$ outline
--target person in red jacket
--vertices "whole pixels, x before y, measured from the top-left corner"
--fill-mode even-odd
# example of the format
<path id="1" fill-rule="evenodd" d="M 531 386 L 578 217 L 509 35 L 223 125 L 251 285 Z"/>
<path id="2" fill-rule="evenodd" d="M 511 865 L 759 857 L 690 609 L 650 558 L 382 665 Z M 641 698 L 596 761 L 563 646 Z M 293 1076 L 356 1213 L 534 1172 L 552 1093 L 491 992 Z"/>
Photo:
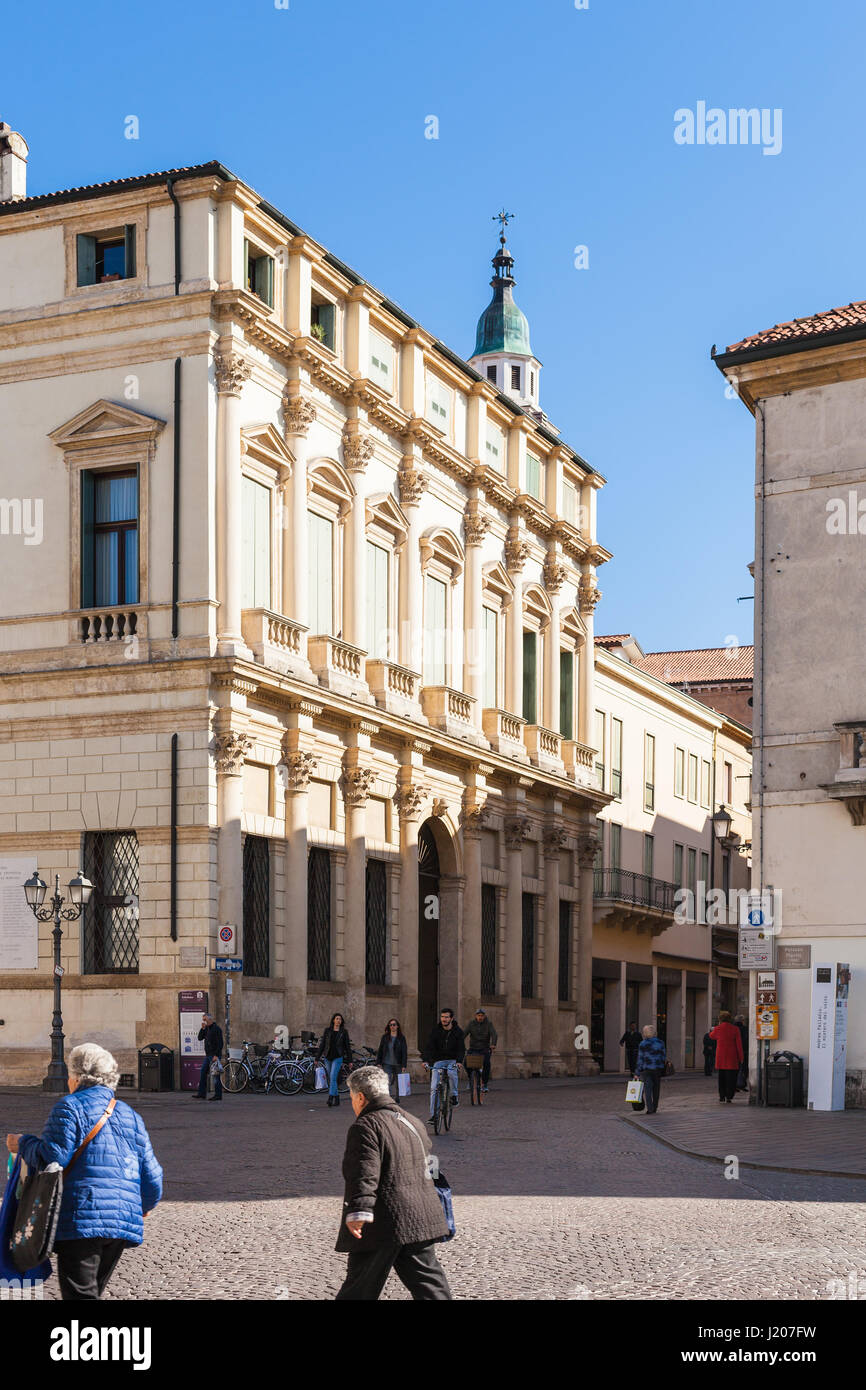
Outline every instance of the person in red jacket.
<path id="1" fill-rule="evenodd" d="M 716 1041 L 715 1065 L 718 1075 L 719 1099 L 720 1103 L 731 1103 L 735 1092 L 738 1072 L 743 1059 L 743 1051 L 742 1040 L 739 1028 L 731 1022 L 731 1014 L 727 1011 L 720 1011 L 718 1025 L 710 1031 L 710 1037 Z"/>

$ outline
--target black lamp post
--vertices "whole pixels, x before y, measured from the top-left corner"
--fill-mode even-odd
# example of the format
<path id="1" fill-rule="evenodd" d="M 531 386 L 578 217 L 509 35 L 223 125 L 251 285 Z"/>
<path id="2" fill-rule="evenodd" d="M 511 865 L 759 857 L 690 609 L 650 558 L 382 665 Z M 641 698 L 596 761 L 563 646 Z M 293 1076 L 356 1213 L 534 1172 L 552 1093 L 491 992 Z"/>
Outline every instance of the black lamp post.
<path id="1" fill-rule="evenodd" d="M 26 900 L 37 921 L 54 921 L 53 935 L 54 949 L 54 1007 L 51 1034 L 51 1060 L 47 1074 L 43 1081 L 43 1090 L 55 1094 L 66 1093 L 68 1074 L 64 1056 L 64 1039 L 61 1006 L 61 986 L 63 971 L 61 964 L 61 920 L 74 921 L 80 917 L 90 898 L 94 886 L 80 871 L 67 885 L 71 906 L 62 907 L 66 900 L 60 893 L 59 874 L 55 875 L 55 891 L 48 906 L 43 906 L 48 889 L 36 870 L 24 886 Z"/>

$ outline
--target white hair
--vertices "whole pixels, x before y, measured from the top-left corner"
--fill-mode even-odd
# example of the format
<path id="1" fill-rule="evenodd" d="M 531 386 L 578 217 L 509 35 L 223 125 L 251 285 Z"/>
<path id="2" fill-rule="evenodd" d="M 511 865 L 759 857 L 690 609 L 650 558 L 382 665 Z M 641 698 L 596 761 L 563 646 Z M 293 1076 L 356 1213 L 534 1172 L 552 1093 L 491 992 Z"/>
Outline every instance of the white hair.
<path id="1" fill-rule="evenodd" d="M 72 1076 L 78 1078 L 78 1088 L 97 1085 L 103 1085 L 114 1091 L 119 1083 L 120 1074 L 116 1060 L 107 1050 L 95 1043 L 84 1043 L 73 1048 L 69 1056 L 69 1070 Z"/>
<path id="2" fill-rule="evenodd" d="M 370 1065 L 353 1070 L 348 1079 L 348 1084 L 351 1092 L 361 1094 L 369 1101 L 377 1096 L 389 1094 L 389 1083 L 387 1074 L 380 1066 Z"/>
<path id="3" fill-rule="evenodd" d="M 645 1038 L 655 1037 L 657 1031 L 654 1025 L 649 1024 L 642 1027 L 642 1036 Z"/>

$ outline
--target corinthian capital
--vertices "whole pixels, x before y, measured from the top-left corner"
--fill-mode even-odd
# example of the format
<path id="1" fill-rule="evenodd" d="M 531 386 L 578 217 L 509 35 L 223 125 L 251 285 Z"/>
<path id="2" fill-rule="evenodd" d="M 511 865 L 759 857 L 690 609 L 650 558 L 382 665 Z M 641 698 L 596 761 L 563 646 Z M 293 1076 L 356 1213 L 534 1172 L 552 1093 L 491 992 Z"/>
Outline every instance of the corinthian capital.
<path id="1" fill-rule="evenodd" d="M 286 436 L 295 436 L 306 437 L 310 426 L 317 418 L 316 406 L 306 398 L 299 396 L 284 396 L 283 405 Z"/>
<path id="2" fill-rule="evenodd" d="M 552 556 L 547 556 L 543 566 L 543 577 L 545 586 L 550 593 L 557 594 L 565 583 L 567 576 L 567 570 L 564 564 Z"/>
<path id="3" fill-rule="evenodd" d="M 587 832 L 577 836 L 577 853 L 578 865 L 582 871 L 587 871 L 593 868 L 595 863 L 599 844 L 599 838 L 595 833 Z"/>
<path id="4" fill-rule="evenodd" d="M 238 352 L 215 352 L 214 359 L 215 378 L 218 393 L 240 397 L 244 383 L 250 378 L 252 368 L 247 359 Z"/>
<path id="5" fill-rule="evenodd" d="M 529 836 L 531 829 L 531 822 L 529 818 L 520 816 L 509 816 L 504 823 L 504 829 L 506 848 L 510 850 L 521 849 L 524 842 Z"/>
<path id="6" fill-rule="evenodd" d="M 343 435 L 343 456 L 346 469 L 350 472 L 364 472 L 374 452 L 374 444 L 371 437 L 347 431 Z"/>
<path id="7" fill-rule="evenodd" d="M 362 807 L 366 805 L 370 790 L 377 776 L 374 769 L 355 766 L 345 769 L 343 783 L 344 797 L 347 804 L 351 806 Z"/>
<path id="8" fill-rule="evenodd" d="M 414 506 L 418 504 L 423 493 L 429 484 L 426 474 L 420 469 L 410 467 L 400 466 L 397 476 L 402 506 Z"/>
<path id="9" fill-rule="evenodd" d="M 511 527 L 505 541 L 504 549 L 507 571 L 517 573 L 521 572 L 529 554 L 529 548 L 528 543 L 521 539 L 517 527 Z"/>
<path id="10" fill-rule="evenodd" d="M 565 848 L 567 837 L 565 829 L 561 827 L 550 827 L 545 830 L 542 838 L 543 850 L 545 857 L 557 857 Z"/>
<path id="11" fill-rule="evenodd" d="M 429 787 L 418 785 L 407 785 L 398 789 L 395 795 L 394 800 L 400 820 L 414 820 L 418 818 L 427 799 L 430 791 Z"/>
<path id="12" fill-rule="evenodd" d="M 581 574 L 578 586 L 578 605 L 581 616 L 592 616 L 596 606 L 601 599 L 602 595 L 596 584 L 594 576 L 587 574 Z"/>
<path id="13" fill-rule="evenodd" d="M 482 804 L 472 804 L 464 807 L 461 819 L 462 832 L 465 838 L 475 839 L 479 838 L 486 824 L 489 813 L 487 807 Z"/>
<path id="14" fill-rule="evenodd" d="M 479 509 L 477 502 L 470 502 L 466 509 L 464 516 L 465 528 L 465 541 L 467 546 L 474 545 L 480 545 L 488 531 L 491 523 L 490 518 Z"/>
<path id="15" fill-rule="evenodd" d="M 252 746 L 252 741 L 246 734 L 238 732 L 229 733 L 215 736 L 212 747 L 217 773 L 221 775 L 241 775 L 245 758 Z"/>
<path id="16" fill-rule="evenodd" d="M 293 794 L 307 791 L 314 772 L 317 766 L 317 761 L 312 753 L 305 751 L 294 751 L 285 754 L 283 764 L 286 774 L 286 790 Z"/>

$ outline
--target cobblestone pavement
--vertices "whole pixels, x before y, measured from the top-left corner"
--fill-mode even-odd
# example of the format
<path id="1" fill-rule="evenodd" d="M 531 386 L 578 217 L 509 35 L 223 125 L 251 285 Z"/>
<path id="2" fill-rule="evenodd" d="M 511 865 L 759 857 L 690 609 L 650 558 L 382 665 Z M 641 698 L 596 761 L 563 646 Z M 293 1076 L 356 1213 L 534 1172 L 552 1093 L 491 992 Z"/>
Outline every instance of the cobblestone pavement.
<path id="1" fill-rule="evenodd" d="M 440 1251 L 456 1298 L 477 1300 L 750 1299 L 828 1299 L 828 1281 L 866 1276 L 866 1181 L 743 1170 L 738 1180 L 725 1179 L 723 1166 L 676 1153 L 624 1122 L 621 1085 L 577 1084 L 569 1080 L 537 1080 L 495 1083 L 485 1108 L 473 1111 L 464 1094 L 451 1133 L 433 1141 L 442 1168 L 454 1188 L 458 1238 Z M 352 1108 L 327 1109 L 322 1097 L 237 1096 L 217 1105 L 193 1101 L 188 1095 L 128 1095 L 144 1118 L 166 1173 L 166 1199 L 147 1222 L 145 1246 L 124 1254 L 107 1296 L 116 1299 L 229 1299 L 332 1298 L 341 1281 L 346 1259 L 333 1251 L 341 1205 L 340 1162 Z M 0 1132 L 40 1129 L 51 1102 L 37 1093 L 0 1093 Z M 701 1106 L 714 1081 L 666 1079 L 665 1098 L 678 1108 Z M 409 1297 L 393 1275 L 383 1297 Z M 410 1112 L 425 1115 L 424 1097 L 417 1093 L 407 1102 Z M 59 1296 L 53 1278 L 45 1296 Z"/>

